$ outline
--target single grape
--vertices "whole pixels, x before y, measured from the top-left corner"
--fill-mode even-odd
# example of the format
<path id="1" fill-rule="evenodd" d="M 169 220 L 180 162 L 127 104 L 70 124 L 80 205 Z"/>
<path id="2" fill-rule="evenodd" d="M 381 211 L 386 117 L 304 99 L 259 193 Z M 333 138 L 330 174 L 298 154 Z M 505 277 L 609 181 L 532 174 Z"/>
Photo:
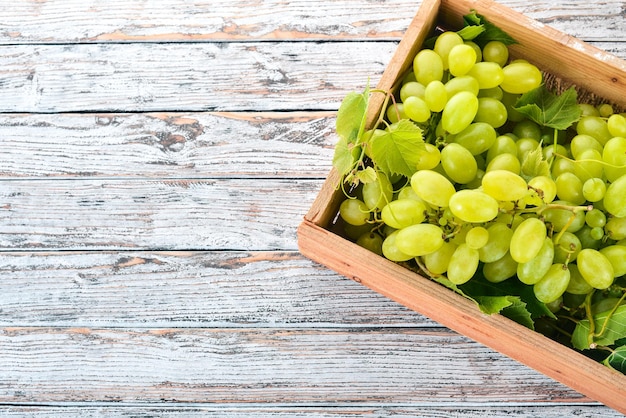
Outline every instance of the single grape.
<path id="1" fill-rule="evenodd" d="M 569 157 L 570 155 L 569 149 L 560 144 L 552 144 L 545 146 L 543 146 L 542 151 L 543 156 L 544 160 L 549 161 L 553 160 L 557 156 Z"/>
<path id="2" fill-rule="evenodd" d="M 516 270 L 518 278 L 521 282 L 528 285 L 532 285 L 540 281 L 554 263 L 554 245 L 552 239 L 545 237 L 541 248 L 536 256 L 530 260 L 524 263 L 519 263 Z"/>
<path id="3" fill-rule="evenodd" d="M 552 178 L 556 179 L 560 175 L 564 173 L 575 173 L 576 169 L 576 165 L 575 162 L 564 158 L 557 158 L 553 162 L 552 166 L 551 173 Z"/>
<path id="4" fill-rule="evenodd" d="M 397 262 L 408 261 L 414 257 L 403 252 L 397 247 L 396 243 L 396 239 L 400 230 L 396 230 L 388 235 L 384 240 L 382 246 L 382 252 L 384 257 L 392 261 Z"/>
<path id="5" fill-rule="evenodd" d="M 461 76 L 467 74 L 477 61 L 477 57 L 474 48 L 469 45 L 464 44 L 460 44 L 454 46 L 450 51 L 448 57 L 448 62 L 450 74 L 454 76 Z"/>
<path id="6" fill-rule="evenodd" d="M 467 128 L 473 120 L 478 110 L 478 98 L 472 93 L 465 91 L 461 91 L 450 97 L 443 110 L 441 122 L 444 130 L 452 134 L 457 134 Z"/>
<path id="7" fill-rule="evenodd" d="M 516 141 L 517 153 L 518 157 L 520 161 L 524 161 L 530 151 L 535 151 L 540 145 L 539 141 L 533 138 L 521 137 Z"/>
<path id="8" fill-rule="evenodd" d="M 511 256 L 508 251 L 503 257 L 493 262 L 483 264 L 483 276 L 490 282 L 495 283 L 499 283 L 512 277 L 516 274 L 518 264 Z"/>
<path id="9" fill-rule="evenodd" d="M 496 141 L 497 134 L 494 128 L 486 122 L 476 122 L 469 125 L 456 135 L 451 135 L 450 141 L 461 145 L 469 151 L 472 155 L 476 156 L 488 150 Z"/>
<path id="10" fill-rule="evenodd" d="M 605 231 L 609 238 L 617 241 L 621 240 L 626 239 L 626 217 L 609 217 L 605 226 Z"/>
<path id="11" fill-rule="evenodd" d="M 599 178 L 590 178 L 583 183 L 582 192 L 585 199 L 590 202 L 596 202 L 602 200 L 605 194 L 606 190 L 606 183 Z"/>
<path id="12" fill-rule="evenodd" d="M 370 212 L 364 202 L 358 199 L 348 198 L 341 203 L 339 211 L 340 215 L 343 220 L 349 224 L 357 226 L 366 224 L 370 217 Z"/>
<path id="13" fill-rule="evenodd" d="M 626 137 L 626 118 L 621 114 L 613 114 L 608 118 L 607 123 L 607 128 L 610 134 L 614 137 Z"/>
<path id="14" fill-rule="evenodd" d="M 524 220 L 515 230 L 511 238 L 510 247 L 510 252 L 513 259 L 519 263 L 525 263 L 537 256 L 543 245 L 547 232 L 546 226 L 540 219 L 531 217 Z"/>
<path id="15" fill-rule="evenodd" d="M 554 207 L 543 211 L 543 215 L 546 222 L 551 224 L 553 229 L 558 232 L 567 227 L 567 232 L 575 232 L 581 229 L 585 224 L 585 212 L 581 210 L 574 211 L 567 209 Z M 553 202 L 555 205 L 572 206 L 571 202 L 557 200 Z"/>
<path id="16" fill-rule="evenodd" d="M 609 261 L 613 267 L 615 277 L 620 277 L 626 275 L 626 246 L 616 244 L 614 245 L 607 246 L 599 250 Z"/>
<path id="17" fill-rule="evenodd" d="M 583 183 L 575 174 L 566 172 L 559 175 L 555 181 L 557 189 L 557 195 L 560 200 L 565 200 L 570 202 L 574 205 L 580 205 L 586 201 L 583 192 Z"/>
<path id="18" fill-rule="evenodd" d="M 601 227 L 595 227 L 591 228 L 590 226 L 590 231 L 589 233 L 592 240 L 598 241 L 598 245 L 599 245 L 599 241 L 604 237 L 604 229 Z M 589 245 L 585 245 L 586 249 L 591 247 Z"/>
<path id="19" fill-rule="evenodd" d="M 604 212 L 596 208 L 593 209 L 585 213 L 585 223 L 591 227 L 599 227 L 603 228 L 606 224 L 607 220 L 606 216 Z"/>
<path id="20" fill-rule="evenodd" d="M 438 36 L 435 42 L 433 49 L 441 58 L 443 65 L 444 70 L 447 70 L 449 67 L 449 56 L 451 52 L 456 46 L 463 45 L 464 41 L 462 37 L 455 32 L 451 31 L 446 31 Z"/>
<path id="21" fill-rule="evenodd" d="M 576 159 L 580 159 L 580 154 L 584 151 L 591 149 L 594 149 L 601 153 L 602 153 L 603 149 L 603 145 L 593 137 L 589 135 L 575 135 L 571 140 L 570 145 L 570 149 L 572 156 Z"/>
<path id="22" fill-rule="evenodd" d="M 438 275 L 443 274 L 447 271 L 452 255 L 456 249 L 457 245 L 451 242 L 444 242 L 441 247 L 437 250 L 429 254 L 424 255 L 422 259 L 426 268 L 427 268 L 430 273 Z"/>
<path id="23" fill-rule="evenodd" d="M 373 232 L 369 232 L 362 235 L 357 239 L 356 244 L 377 254 L 382 256 L 382 250 L 383 238 L 377 233 Z"/>
<path id="24" fill-rule="evenodd" d="M 451 212 L 458 218 L 466 222 L 473 223 L 484 223 L 492 220 L 498 215 L 498 202 L 490 196 L 477 190 L 465 189 L 456 192 L 449 198 L 449 207 Z"/>
<path id="25" fill-rule="evenodd" d="M 500 41 L 490 41 L 482 48 L 483 61 L 495 62 L 502 67 L 504 67 L 508 60 L 509 56 L 509 51 L 507 45 Z"/>
<path id="26" fill-rule="evenodd" d="M 436 80 L 429 83 L 426 87 L 424 94 L 424 99 L 428 107 L 431 112 L 439 112 L 443 110 L 448 99 L 448 95 L 444 84 L 440 80 Z"/>
<path id="27" fill-rule="evenodd" d="M 450 143 L 445 146 L 441 152 L 441 164 L 447 176 L 455 182 L 457 183 L 464 184 L 475 178 L 477 170 L 477 164 L 473 155 L 464 147 L 457 143 Z"/>
<path id="28" fill-rule="evenodd" d="M 425 86 L 432 81 L 437 80 L 441 81 L 443 76 L 444 66 L 442 59 L 436 52 L 430 49 L 423 49 L 415 56 L 413 63 L 413 68 L 415 75 L 417 81 Z"/>
<path id="29" fill-rule="evenodd" d="M 578 105 L 581 111 L 581 117 L 588 116 L 600 116 L 598 109 L 594 106 L 590 104 L 586 103 L 579 103 Z"/>
<path id="30" fill-rule="evenodd" d="M 576 130 L 578 134 L 584 134 L 589 135 L 593 137 L 597 140 L 603 145 L 610 139 L 612 138 L 612 136 L 608 129 L 607 123 L 604 119 L 599 116 L 585 116 L 580 118 L 576 126 Z"/>
<path id="31" fill-rule="evenodd" d="M 535 295 L 540 302 L 546 303 L 550 303 L 558 299 L 566 290 L 570 280 L 570 271 L 564 264 L 556 263 L 551 266 L 545 276 L 532 287 Z"/>
<path id="32" fill-rule="evenodd" d="M 623 175 L 611 183 L 606 190 L 603 202 L 604 207 L 606 211 L 616 217 L 626 217 L 626 175 Z"/>
<path id="33" fill-rule="evenodd" d="M 540 126 L 534 121 L 526 119 L 515 124 L 513 128 L 513 132 L 519 139 L 526 138 L 530 138 L 536 140 L 537 142 L 540 141 L 542 134 Z"/>
<path id="34" fill-rule="evenodd" d="M 489 234 L 488 230 L 484 227 L 480 226 L 471 227 L 465 237 L 465 242 L 470 248 L 479 249 L 485 246 L 489 240 Z"/>
<path id="35" fill-rule="evenodd" d="M 481 47 L 474 42 L 472 41 L 466 41 L 468 40 L 464 41 L 465 44 L 471 46 L 474 50 L 476 54 L 476 62 L 479 62 L 483 60 L 482 57 L 482 51 Z"/>
<path id="36" fill-rule="evenodd" d="M 400 120 L 404 119 L 408 119 L 408 117 L 404 111 L 404 103 L 396 103 L 396 104 L 388 107 L 386 113 L 387 119 L 392 123 L 396 123 Z"/>
<path id="37" fill-rule="evenodd" d="M 505 135 L 501 135 L 496 137 L 496 139 L 492 145 L 488 150 L 486 160 L 488 164 L 492 159 L 501 154 L 506 153 L 517 155 L 517 147 L 515 141 L 511 136 Z"/>
<path id="38" fill-rule="evenodd" d="M 363 201 L 368 209 L 369 211 L 380 210 L 389 202 L 393 199 L 393 187 L 389 179 L 384 173 L 378 172 L 377 175 L 376 180 L 363 185 L 362 194 L 363 192 Z"/>
<path id="39" fill-rule="evenodd" d="M 453 184 L 443 175 L 433 170 L 420 170 L 413 174 L 411 178 L 411 186 L 415 192 L 421 199 L 434 206 L 443 207 L 448 207 L 450 198 L 456 191 Z"/>
<path id="40" fill-rule="evenodd" d="M 505 79 L 504 72 L 501 66 L 494 62 L 477 62 L 466 74 L 475 78 L 478 82 L 480 89 L 487 89 L 500 86 Z"/>
<path id="41" fill-rule="evenodd" d="M 431 117 L 431 112 L 428 105 L 425 100 L 416 96 L 409 96 L 403 103 L 404 113 L 412 120 L 416 122 L 422 123 L 427 121 Z"/>
<path id="42" fill-rule="evenodd" d="M 603 160 L 602 153 L 594 149 L 589 149 L 581 152 L 576 160 L 576 165 L 574 174 L 583 182 L 591 178 L 603 178 Z"/>
<path id="43" fill-rule="evenodd" d="M 447 94 L 448 99 L 449 99 L 458 93 L 463 91 L 471 93 L 475 96 L 479 95 L 480 88 L 477 80 L 470 76 L 464 75 L 466 76 L 461 76 L 452 78 L 444 84 Z"/>
<path id="44" fill-rule="evenodd" d="M 570 232 L 565 231 L 553 236 L 554 248 L 554 261 L 558 263 L 566 263 L 575 261 L 582 248 L 582 244 L 578 236 Z"/>
<path id="45" fill-rule="evenodd" d="M 436 146 L 429 143 L 424 143 L 424 149 L 419 152 L 418 157 L 419 158 L 416 167 L 417 170 L 429 170 L 433 169 L 439 165 L 441 159 L 441 155 L 440 151 Z"/>
<path id="46" fill-rule="evenodd" d="M 503 92 L 501 88 L 499 87 L 495 87 L 493 88 L 480 90 L 478 96 L 480 98 L 491 98 L 496 100 L 500 102 L 500 104 L 503 97 Z M 506 113 L 506 105 L 504 108 Z M 503 102 L 502 105 L 504 106 Z"/>
<path id="47" fill-rule="evenodd" d="M 497 222 L 490 225 L 487 229 L 489 236 L 488 243 L 479 249 L 479 260 L 485 263 L 496 261 L 502 257 L 509 251 L 510 243 L 513 232 L 505 223 Z"/>
<path id="48" fill-rule="evenodd" d="M 626 137 L 615 137 L 607 141 L 602 152 L 602 160 L 606 163 L 604 166 L 604 172 L 608 181 L 612 182 L 616 180 L 620 177 L 626 175 Z"/>
<path id="49" fill-rule="evenodd" d="M 532 199 L 529 203 L 539 206 L 544 203 L 551 203 L 556 197 L 557 189 L 555 181 L 551 177 L 547 176 L 536 176 L 528 181 L 528 185 L 536 194 L 536 198 Z"/>
<path id="50" fill-rule="evenodd" d="M 450 281 L 456 285 L 460 285 L 470 280 L 476 272 L 479 264 L 479 254 L 478 250 L 471 248 L 465 244 L 460 244 L 455 250 L 450 259 L 447 271 L 447 276 Z"/>
<path id="51" fill-rule="evenodd" d="M 500 86 L 504 91 L 515 94 L 526 93 L 540 86 L 543 80 L 541 71 L 535 66 L 529 63 L 523 62 L 514 62 L 502 68 L 503 75 L 503 79 Z"/>
<path id="52" fill-rule="evenodd" d="M 607 257 L 599 251 L 592 249 L 582 249 L 578 255 L 576 263 L 580 273 L 590 286 L 597 289 L 607 289 L 613 283 L 615 276 L 613 266 Z"/>
<path id="53" fill-rule="evenodd" d="M 570 271 L 570 280 L 568 285 L 566 289 L 566 292 L 577 295 L 585 295 L 594 289 L 585 280 L 580 273 L 576 264 L 569 264 L 568 267 Z"/>
<path id="54" fill-rule="evenodd" d="M 506 107 L 500 100 L 489 97 L 480 97 L 478 109 L 474 121 L 477 122 L 483 122 L 487 123 L 494 128 L 498 128 L 504 125 L 507 121 L 508 115 Z"/>
<path id="55" fill-rule="evenodd" d="M 498 200 L 503 201 L 517 201 L 525 197 L 528 193 L 528 189 L 526 181 L 518 175 L 509 171 L 503 170 L 493 170 L 485 173 L 482 180 L 482 185 L 484 192 Z"/>
<path id="56" fill-rule="evenodd" d="M 403 84 L 400 89 L 400 98 L 403 103 L 407 98 L 413 96 L 418 97 L 424 99 L 425 97 L 425 86 L 420 83 L 416 81 L 414 81 Z"/>
<path id="57" fill-rule="evenodd" d="M 614 109 L 613 108 L 610 104 L 605 103 L 597 106 L 598 111 L 600 116 L 606 118 L 610 116 L 614 113 Z"/>
<path id="58" fill-rule="evenodd" d="M 506 170 L 519 175 L 521 171 L 521 164 L 519 160 L 516 155 L 507 153 L 498 155 L 491 160 L 487 166 L 486 171 L 501 170 Z"/>
<path id="59" fill-rule="evenodd" d="M 394 228 L 399 229 L 412 225 L 421 223 L 425 219 L 427 209 L 425 204 L 420 201 L 411 199 L 399 199 L 391 202 L 384 207 L 381 212 L 381 218 L 384 223 Z"/>
<path id="60" fill-rule="evenodd" d="M 439 249 L 443 244 L 443 231 L 439 226 L 427 223 L 423 223 L 406 227 L 402 229 L 398 230 L 398 234 L 395 239 L 395 244 L 402 253 L 415 257 L 425 255 L 433 252 Z"/>

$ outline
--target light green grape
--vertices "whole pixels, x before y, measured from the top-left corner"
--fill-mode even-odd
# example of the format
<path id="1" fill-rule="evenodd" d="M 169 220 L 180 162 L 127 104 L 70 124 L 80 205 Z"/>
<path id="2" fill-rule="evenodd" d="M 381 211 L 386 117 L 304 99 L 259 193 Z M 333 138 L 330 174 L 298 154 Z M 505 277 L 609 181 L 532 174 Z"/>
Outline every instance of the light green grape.
<path id="1" fill-rule="evenodd" d="M 507 45 L 500 41 L 490 41 L 482 48 L 483 61 L 496 62 L 499 66 L 504 67 L 508 60 L 509 56 L 509 51 Z"/>
<path id="2" fill-rule="evenodd" d="M 610 134 L 614 137 L 626 137 L 626 118 L 621 114 L 613 114 L 608 118 L 607 123 L 607 128 Z"/>
<path id="3" fill-rule="evenodd" d="M 605 230 L 608 236 L 612 239 L 617 241 L 621 240 L 626 239 L 626 217 L 609 217 L 605 226 Z"/>
<path id="4" fill-rule="evenodd" d="M 607 141 L 602 152 L 602 159 L 606 164 L 604 167 L 604 172 L 608 181 L 612 182 L 616 180 L 620 177 L 626 175 L 626 137 L 615 137 Z"/>
<path id="5" fill-rule="evenodd" d="M 417 81 L 425 86 L 426 86 L 432 81 L 437 80 L 441 81 L 442 80 L 444 68 L 442 59 L 436 52 L 430 49 L 423 49 L 415 56 L 413 63 L 413 68 L 415 75 Z"/>
<path id="6" fill-rule="evenodd" d="M 499 101 L 504 107 L 506 113 L 506 107 L 501 101 L 503 97 L 503 92 L 501 88 L 499 87 L 493 87 L 495 88 L 487 89 L 483 89 L 479 91 L 478 97 L 481 98 L 491 98 Z"/>
<path id="7" fill-rule="evenodd" d="M 441 153 L 437 147 L 429 143 L 424 143 L 424 149 L 419 152 L 418 157 L 419 158 L 415 168 L 418 170 L 431 170 L 439 165 L 441 158 Z"/>
<path id="8" fill-rule="evenodd" d="M 373 232 L 369 232 L 362 235 L 356 240 L 356 244 L 377 254 L 382 256 L 382 250 L 383 238 L 377 233 Z"/>
<path id="9" fill-rule="evenodd" d="M 490 161 L 486 168 L 486 171 L 500 170 L 504 170 L 512 172 L 519 175 L 521 171 L 521 164 L 519 160 L 516 155 L 507 153 L 498 155 Z"/>
<path id="10" fill-rule="evenodd" d="M 526 138 L 530 138 L 536 140 L 537 142 L 541 140 L 542 132 L 540 126 L 536 122 L 526 119 L 515 124 L 513 128 L 513 132 L 519 139 Z M 536 148 L 536 145 L 532 148 L 532 149 Z"/>
<path id="11" fill-rule="evenodd" d="M 576 264 L 567 264 L 570 271 L 570 280 L 568 285 L 565 292 L 572 294 L 577 295 L 585 295 L 594 289 L 585 280 L 580 273 Z"/>
<path id="12" fill-rule="evenodd" d="M 364 202 L 358 199 L 354 199 L 350 198 L 343 201 L 340 206 L 339 212 L 342 219 L 349 224 L 357 226 L 366 224 L 370 217 L 370 212 Z"/>
<path id="13" fill-rule="evenodd" d="M 603 145 L 593 137 L 589 135 L 576 135 L 571 139 L 570 146 L 570 151 L 572 156 L 576 159 L 580 159 L 580 154 L 584 151 L 591 149 L 594 149 L 601 153 L 602 153 L 603 149 Z"/>
<path id="14" fill-rule="evenodd" d="M 475 78 L 478 82 L 480 89 L 487 89 L 496 87 L 501 85 L 504 80 L 504 72 L 501 66 L 494 62 L 477 62 L 466 74 Z"/>
<path id="15" fill-rule="evenodd" d="M 392 123 L 396 123 L 400 120 L 404 119 L 408 119 L 408 117 L 404 111 L 404 103 L 396 103 L 396 104 L 388 107 L 386 113 L 387 119 Z"/>
<path id="16" fill-rule="evenodd" d="M 482 50 L 480 46 L 474 42 L 472 41 L 466 41 L 468 40 L 464 41 L 465 44 L 471 46 L 474 50 L 476 54 L 476 62 L 479 62 L 483 60 L 482 57 Z"/>
<path id="17" fill-rule="evenodd" d="M 511 256 L 508 252 L 503 257 L 493 262 L 483 264 L 483 276 L 490 282 L 495 283 L 499 283 L 512 277 L 516 274 L 518 264 Z"/>
<path id="18" fill-rule="evenodd" d="M 471 93 L 475 96 L 479 95 L 480 88 L 478 82 L 475 78 L 466 75 L 452 78 L 445 83 L 444 85 L 446 89 L 448 99 L 449 99 L 458 93 L 463 91 Z"/>
<path id="19" fill-rule="evenodd" d="M 603 228 L 592 228 L 585 224 L 580 230 L 575 233 L 581 243 L 582 248 L 586 248 L 599 249 L 603 245 L 601 240 L 604 236 L 604 232 Z"/>
<path id="20" fill-rule="evenodd" d="M 598 109 L 594 106 L 590 104 L 586 103 L 579 103 L 578 105 L 581 111 L 581 117 L 586 116 L 600 116 Z"/>
<path id="21" fill-rule="evenodd" d="M 409 199 L 417 200 L 424 203 L 426 202 L 418 196 L 410 185 L 407 185 L 403 187 L 398 191 L 396 199 L 398 200 Z"/>
<path id="22" fill-rule="evenodd" d="M 440 80 L 436 80 L 429 83 L 426 87 L 424 95 L 424 99 L 430 111 L 435 112 L 439 112 L 443 110 L 448 99 L 448 95 L 444 84 Z"/>
<path id="23" fill-rule="evenodd" d="M 465 44 L 463 38 L 455 32 L 451 31 L 446 31 L 438 36 L 435 42 L 433 49 L 441 58 L 443 65 L 443 67 L 446 71 L 449 67 L 449 56 L 451 52 L 456 46 Z"/>
<path id="24" fill-rule="evenodd" d="M 368 209 L 370 211 L 382 209 L 386 204 L 392 200 L 393 196 L 393 187 L 390 181 L 386 175 L 379 172 L 375 181 L 370 182 L 363 185 L 362 193 L 363 195 L 363 201 Z"/>
<path id="25" fill-rule="evenodd" d="M 585 223 L 591 227 L 602 227 L 606 226 L 607 218 L 604 212 L 596 208 L 595 208 L 585 213 Z"/>
<path id="26" fill-rule="evenodd" d="M 396 239 L 400 230 L 396 230 L 387 236 L 384 240 L 382 246 L 382 252 L 384 257 L 392 261 L 397 262 L 407 261 L 415 257 L 414 256 L 406 254 L 399 249 L 396 244 Z"/>
<path id="27" fill-rule="evenodd" d="M 565 231 L 557 235 L 553 236 L 554 246 L 554 260 L 558 263 L 566 263 L 575 261 L 582 248 L 582 244 L 578 236 L 570 232 Z"/>
<path id="28" fill-rule="evenodd" d="M 593 149 L 589 149 L 581 152 L 576 160 L 576 165 L 574 173 L 583 182 L 591 178 L 603 178 L 603 159 L 602 154 L 600 151 Z"/>
<path id="29" fill-rule="evenodd" d="M 574 205 L 581 205 L 586 200 L 583 194 L 583 183 L 575 174 L 566 172 L 559 175 L 555 181 L 557 189 L 557 195 L 560 200 L 565 200 L 570 202 Z"/>
<path id="30" fill-rule="evenodd" d="M 552 239 L 546 236 L 543 241 L 541 248 L 536 256 L 527 262 L 518 264 L 516 272 L 519 280 L 523 283 L 529 285 L 533 285 L 542 279 L 554 262 L 554 245 Z"/>
<path id="31" fill-rule="evenodd" d="M 600 116 L 606 118 L 610 116 L 614 113 L 614 109 L 613 108 L 610 104 L 605 103 L 597 106 L 598 111 Z"/>
<path id="32" fill-rule="evenodd" d="M 545 276 L 533 286 L 533 291 L 535 295 L 540 302 L 547 303 L 553 302 L 563 295 L 569 284 L 570 278 L 570 272 L 566 265 L 556 263 L 551 266 Z"/>
<path id="33" fill-rule="evenodd" d="M 543 79 L 541 71 L 535 66 L 529 63 L 523 62 L 514 62 L 502 68 L 503 76 L 503 80 L 500 85 L 500 86 L 504 91 L 515 94 L 521 94 L 526 93 L 540 86 Z"/>
<path id="34" fill-rule="evenodd" d="M 510 243 L 513 232 L 505 223 L 497 222 L 490 225 L 487 229 L 489 236 L 488 243 L 479 249 L 479 257 L 480 261 L 487 263 L 495 261 L 501 258 L 509 251 Z"/>
<path id="35" fill-rule="evenodd" d="M 604 210 L 616 217 L 626 217 L 626 175 L 623 175 L 615 180 L 607 187 L 603 201 Z"/>
<path id="36" fill-rule="evenodd" d="M 612 136 L 608 129 L 607 123 L 604 119 L 599 116 L 585 116 L 581 117 L 576 126 L 576 130 L 578 134 L 584 134 L 589 135 L 593 137 L 597 140 L 603 145 L 610 139 L 612 138 Z"/>
<path id="37" fill-rule="evenodd" d="M 535 150 L 539 147 L 539 143 L 537 139 L 525 137 L 521 137 L 516 141 L 517 153 L 518 157 L 520 161 L 524 161 L 528 153 Z"/>
<path id="38" fill-rule="evenodd" d="M 497 216 L 499 207 L 497 201 L 490 196 L 477 190 L 465 189 L 454 193 L 449 200 L 449 207 L 454 216 L 466 222 L 473 223 L 484 223 L 492 220 Z"/>
<path id="39" fill-rule="evenodd" d="M 536 176 L 528 181 L 528 186 L 533 189 L 537 196 L 533 195 L 532 198 L 527 202 L 536 206 L 540 206 L 544 203 L 551 203 L 556 197 L 557 191 L 557 187 L 555 181 L 551 177 L 547 176 Z"/>
<path id="40" fill-rule="evenodd" d="M 513 259 L 519 263 L 525 263 L 536 257 L 542 247 L 547 233 L 546 226 L 540 219 L 531 217 L 524 220 L 515 230 L 511 238 L 510 247 L 510 252 Z"/>
<path id="41" fill-rule="evenodd" d="M 504 125 L 507 121 L 508 115 L 506 107 L 500 100 L 489 97 L 480 97 L 478 109 L 474 121 L 477 122 L 483 122 L 487 123 L 494 128 L 498 128 Z"/>
<path id="42" fill-rule="evenodd" d="M 505 135 L 497 136 L 495 141 L 487 152 L 486 160 L 488 164 L 492 159 L 501 154 L 506 153 L 517 155 L 517 147 L 515 141 L 511 136 Z"/>
<path id="43" fill-rule="evenodd" d="M 467 128 L 473 120 L 478 110 L 478 98 L 472 93 L 465 91 L 461 91 L 450 97 L 443 110 L 441 122 L 444 130 L 452 134 L 457 134 Z"/>
<path id="44" fill-rule="evenodd" d="M 450 281 L 456 285 L 460 285 L 470 280 L 477 271 L 479 263 L 479 254 L 478 250 L 471 248 L 465 244 L 460 244 L 455 250 L 450 259 L 447 271 L 447 276 Z"/>
<path id="45" fill-rule="evenodd" d="M 613 245 L 607 246 L 599 250 L 610 262 L 614 270 L 614 277 L 620 277 L 626 274 L 626 245 Z"/>
<path id="46" fill-rule="evenodd" d="M 425 86 L 420 83 L 416 81 L 412 81 L 402 85 L 400 89 L 400 96 L 401 102 L 405 102 L 408 97 L 413 96 L 418 97 L 424 99 L 425 97 Z"/>
<path id="47" fill-rule="evenodd" d="M 575 162 L 562 158 L 557 158 L 553 162 L 552 166 L 551 173 L 552 178 L 556 178 L 560 175 L 567 172 L 570 173 L 575 173 L 576 167 Z"/>
<path id="48" fill-rule="evenodd" d="M 444 244 L 442 229 L 436 225 L 425 223 L 412 225 L 399 230 L 395 240 L 395 244 L 402 253 L 410 255 L 414 257 L 421 256 L 431 253 L 439 249 Z"/>
<path id="49" fill-rule="evenodd" d="M 504 201 L 517 201 L 525 197 L 528 193 L 528 187 L 526 181 L 520 176 L 507 170 L 493 170 L 485 173 L 482 180 L 483 191 L 497 200 Z"/>
<path id="50" fill-rule="evenodd" d="M 489 234 L 488 230 L 484 227 L 480 226 L 474 226 L 468 231 L 465 237 L 465 242 L 470 248 L 479 249 L 483 247 L 488 243 L 489 239 Z"/>
<path id="51" fill-rule="evenodd" d="M 421 223 L 426 217 L 427 206 L 420 201 L 412 199 L 399 199 L 391 202 L 384 207 L 381 212 L 381 218 L 384 223 L 394 228 L 399 229 L 412 225 Z"/>
<path id="52" fill-rule="evenodd" d="M 473 47 L 466 44 L 460 44 L 454 46 L 450 51 L 448 57 L 449 72 L 454 76 L 461 76 L 467 74 L 477 61 L 477 56 Z"/>
<path id="53" fill-rule="evenodd" d="M 434 206 L 443 207 L 448 207 L 450 198 L 456 191 L 453 184 L 443 175 L 433 170 L 420 170 L 413 174 L 411 178 L 411 186 L 415 192 L 421 199 Z"/>
<path id="54" fill-rule="evenodd" d="M 613 266 L 607 257 L 599 251 L 592 249 L 582 249 L 578 255 L 576 263 L 579 271 L 586 282 L 595 289 L 607 289 L 613 283 L 615 276 Z"/>
<path id="55" fill-rule="evenodd" d="M 544 211 L 543 215 L 546 222 L 551 224 L 553 229 L 558 232 L 567 226 L 567 231 L 573 233 L 581 229 L 585 223 L 585 212 L 581 210 L 574 211 L 561 208 L 551 208 Z M 553 202 L 555 205 L 572 206 L 571 202 L 557 200 Z"/>
<path id="56" fill-rule="evenodd" d="M 476 177 L 477 169 L 477 164 L 473 155 L 464 147 L 457 143 L 451 143 L 446 145 L 441 152 L 441 164 L 447 176 L 455 182 L 457 183 L 464 184 L 472 180 Z"/>
<path id="57" fill-rule="evenodd" d="M 447 271 L 450 260 L 453 254 L 457 247 L 457 245 L 451 242 L 444 242 L 441 247 L 437 250 L 429 254 L 424 255 L 422 259 L 426 268 L 433 274 L 439 275 L 443 274 Z"/>
<path id="58" fill-rule="evenodd" d="M 596 202 L 602 200 L 605 194 L 606 190 L 606 183 L 599 178 L 590 178 L 583 183 L 582 192 L 585 199 L 590 202 Z"/>
<path id="59" fill-rule="evenodd" d="M 421 123 L 425 122 L 431 117 L 431 112 L 428 105 L 424 99 L 415 96 L 407 97 L 403 104 L 404 113 L 412 120 L 416 122 Z"/>
<path id="60" fill-rule="evenodd" d="M 467 127 L 457 134 L 452 136 L 451 141 L 461 145 L 473 155 L 476 156 L 488 150 L 495 143 L 497 136 L 495 129 L 487 123 L 483 122 L 475 122 L 467 126 Z"/>

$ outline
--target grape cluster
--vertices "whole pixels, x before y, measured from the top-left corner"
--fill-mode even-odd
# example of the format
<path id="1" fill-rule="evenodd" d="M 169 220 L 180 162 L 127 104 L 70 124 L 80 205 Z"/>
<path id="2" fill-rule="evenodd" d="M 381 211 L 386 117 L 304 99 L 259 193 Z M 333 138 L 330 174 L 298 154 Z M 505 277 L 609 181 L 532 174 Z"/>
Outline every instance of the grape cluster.
<path id="1" fill-rule="evenodd" d="M 508 46 L 498 41 L 491 41 L 481 47 L 451 31 L 438 35 L 432 49 L 421 49 L 414 59 L 412 71 L 403 78 L 399 90 L 384 111 L 382 123 L 365 134 L 369 139 L 361 144 L 366 152 L 391 124 L 408 119 L 425 133 L 418 161 L 410 177 L 379 169 L 373 160 L 375 179 L 358 184 L 353 193 L 341 203 L 339 213 L 345 224 L 345 233 L 358 244 L 396 262 L 415 262 L 424 273 L 432 277 L 445 277 L 455 285 L 462 285 L 479 274 L 493 284 L 514 279 L 532 287 L 538 300 L 547 304 L 558 302 L 564 294 L 585 295 L 595 289 L 608 289 L 618 277 L 626 275 L 626 115 L 616 112 L 611 105 L 578 104 L 580 116 L 572 126 L 563 130 L 548 128 L 530 119 L 514 107 L 520 96 L 543 85 L 543 75 L 536 66 L 524 60 L 510 60 Z"/>

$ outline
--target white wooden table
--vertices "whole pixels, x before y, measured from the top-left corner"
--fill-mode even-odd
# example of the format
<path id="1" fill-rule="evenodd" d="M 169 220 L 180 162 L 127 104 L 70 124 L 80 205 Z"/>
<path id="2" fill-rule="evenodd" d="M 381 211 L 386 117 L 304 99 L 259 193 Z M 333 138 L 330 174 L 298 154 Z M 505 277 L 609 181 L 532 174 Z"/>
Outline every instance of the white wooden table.
<path id="1" fill-rule="evenodd" d="M 420 416 L 613 417 L 622 416 L 554 381 L 394 303 L 306 259 L 298 253 L 295 231 L 330 168 L 334 141 L 334 114 L 343 95 L 378 79 L 420 2 L 411 0 L 298 0 L 294 1 L 184 0 L 21 0 L 2 3 L 0 25 L 0 416 L 90 416 L 341 417 Z M 504 4 L 626 59 L 626 1 L 591 0 L 526 1 L 502 0 Z"/>

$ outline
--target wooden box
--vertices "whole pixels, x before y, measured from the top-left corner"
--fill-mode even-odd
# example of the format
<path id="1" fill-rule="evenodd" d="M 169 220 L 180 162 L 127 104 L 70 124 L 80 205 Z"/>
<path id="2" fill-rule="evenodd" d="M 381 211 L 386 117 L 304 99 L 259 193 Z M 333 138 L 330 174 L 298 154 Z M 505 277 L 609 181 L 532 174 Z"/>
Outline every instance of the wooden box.
<path id="1" fill-rule="evenodd" d="M 336 214 L 343 197 L 342 191 L 338 188 L 339 176 L 333 169 L 298 230 L 299 246 L 302 254 L 436 321 L 453 330 L 504 354 L 564 384 L 585 395 L 626 414 L 626 376 L 610 369 L 565 346 L 500 315 L 484 315 L 472 302 L 434 282 L 366 250 L 330 231 L 329 226 Z M 436 25 L 455 30 L 462 28 L 462 17 L 473 9 L 510 34 L 520 44 L 509 47 L 513 56 L 529 60 L 545 72 L 588 91 L 612 103 L 626 108 L 626 62 L 489 0 L 424 0 L 378 84 L 378 89 L 389 90 L 411 65 L 412 60 Z M 382 106 L 382 95 L 372 95 L 368 121 L 375 121 Z"/>

